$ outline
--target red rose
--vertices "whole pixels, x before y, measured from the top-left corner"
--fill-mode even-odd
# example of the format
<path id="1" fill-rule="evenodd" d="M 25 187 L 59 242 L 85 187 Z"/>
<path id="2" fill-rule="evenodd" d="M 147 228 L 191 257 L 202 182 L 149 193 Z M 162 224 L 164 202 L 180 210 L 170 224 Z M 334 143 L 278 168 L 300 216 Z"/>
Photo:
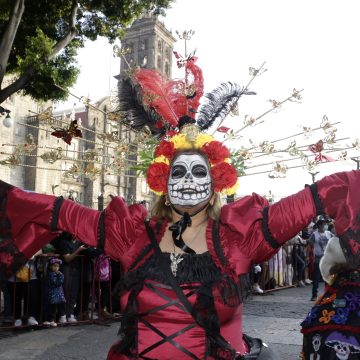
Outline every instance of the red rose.
<path id="1" fill-rule="evenodd" d="M 152 163 L 149 167 L 147 171 L 147 182 L 149 186 L 153 191 L 166 193 L 167 191 L 167 182 L 170 170 L 170 166 L 164 163 Z"/>
<path id="2" fill-rule="evenodd" d="M 173 136 L 178 134 L 179 133 L 173 130 L 170 130 L 166 132 L 162 138 L 162 139 L 166 138 L 170 138 L 173 137 Z"/>
<path id="3" fill-rule="evenodd" d="M 164 140 L 162 140 L 158 145 L 155 150 L 155 153 L 156 157 L 163 155 L 164 156 L 168 159 L 171 159 L 175 152 L 174 144 L 171 142 Z"/>
<path id="4" fill-rule="evenodd" d="M 154 124 L 155 128 L 160 129 L 162 129 L 164 126 L 163 122 L 159 120 L 160 121 L 156 121 L 155 126 Z"/>
<path id="5" fill-rule="evenodd" d="M 211 164 L 216 164 L 222 162 L 231 155 L 227 147 L 222 144 L 221 142 L 215 140 L 205 144 L 201 147 L 201 151 L 204 152 L 207 156 Z"/>
<path id="6" fill-rule="evenodd" d="M 216 192 L 220 192 L 225 189 L 233 187 L 236 184 L 237 180 L 237 172 L 236 170 L 231 164 L 223 162 L 216 165 L 211 168 L 211 175 L 213 183 L 214 191 Z"/>

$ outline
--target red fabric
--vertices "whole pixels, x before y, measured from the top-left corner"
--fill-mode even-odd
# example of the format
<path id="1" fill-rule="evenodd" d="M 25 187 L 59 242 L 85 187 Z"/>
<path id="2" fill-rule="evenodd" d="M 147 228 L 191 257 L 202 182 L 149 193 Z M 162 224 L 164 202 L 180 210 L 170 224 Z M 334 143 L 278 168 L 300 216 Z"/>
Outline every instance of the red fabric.
<path id="1" fill-rule="evenodd" d="M 162 333 L 168 336 L 194 323 L 194 319 L 177 306 L 172 305 L 159 311 L 154 312 L 143 318 Z M 241 304 L 238 308 L 230 308 L 216 302 L 216 308 L 218 312 L 222 335 L 237 349 L 242 353 L 247 350 L 242 340 L 241 319 L 242 308 Z M 174 340 L 185 348 L 194 353 L 197 357 L 201 359 L 205 358 L 205 334 L 203 329 L 196 325 L 194 328 L 174 338 Z M 138 298 L 139 313 L 144 313 L 169 302 L 153 292 L 145 285 Z M 187 359 L 188 357 L 182 352 L 166 341 L 165 343 L 144 355 L 150 358 L 163 359 Z M 139 353 L 155 343 L 162 340 L 161 336 L 153 331 L 149 331 L 148 327 L 140 321 L 138 329 L 138 349 Z M 176 300 L 176 295 L 173 290 L 160 288 L 162 294 L 172 300 Z M 194 294 L 188 297 L 189 301 L 193 304 L 197 298 Z M 171 313 L 171 321 L 163 321 L 168 318 Z M 113 359 L 126 359 L 126 357 L 115 357 Z M 184 290 L 185 295 L 189 290 Z"/>
<path id="2" fill-rule="evenodd" d="M 212 220 L 209 220 L 206 234 L 209 251 L 219 268 L 235 276 L 247 273 L 252 263 L 260 263 L 271 257 L 278 250 L 272 248 L 264 236 L 262 219 L 264 207 L 269 205 L 265 199 L 254 194 L 222 207 L 220 219 L 220 244 L 228 264 L 223 266 L 218 258 L 212 237 Z M 11 224 L 12 237 L 19 250 L 29 257 L 56 235 L 49 230 L 55 197 L 25 192 L 19 189 L 14 188 L 8 191 L 8 199 L 6 207 L 6 215 Z M 146 209 L 139 204 L 128 208 L 122 199 L 117 197 L 113 199 L 105 211 L 105 227 L 106 231 L 105 250 L 108 255 L 120 261 L 126 270 L 137 258 L 142 250 L 149 242 L 143 222 L 146 216 Z M 350 227 L 358 229 L 357 218 L 360 211 L 360 197 L 357 192 L 360 187 L 360 171 L 335 174 L 318 181 L 318 191 L 326 212 L 331 217 L 335 219 L 336 229 L 339 235 Z M 288 197 L 269 207 L 268 216 L 268 232 L 275 243 L 281 245 L 305 227 L 316 215 L 310 190 L 307 188 L 294 195 Z M 99 235 L 98 230 L 99 212 L 69 201 L 64 201 L 59 214 L 58 229 L 75 234 L 78 239 L 91 246 L 96 246 Z M 222 308 L 216 303 L 219 313 L 222 333 L 238 350 L 243 351 L 244 347 L 241 338 L 242 333 L 241 306 L 236 309 L 236 316 L 227 308 Z M 189 323 L 190 319 L 172 309 L 170 318 L 167 311 L 163 310 L 162 316 L 152 320 L 166 333 L 176 330 Z M 199 358 L 204 354 L 205 340 L 201 329 L 196 328 L 190 333 L 185 334 L 183 340 L 188 348 L 194 350 Z M 162 299 L 144 290 L 139 294 L 139 303 L 141 310 L 161 303 Z M 139 330 L 139 346 L 144 347 L 152 341 L 155 334 L 141 326 Z M 174 359 L 173 349 L 164 346 L 164 352 L 156 352 L 156 359 Z M 157 237 L 160 242 L 167 223 L 165 223 Z M 110 353 L 110 359 L 126 359 Z M 168 296 L 173 297 L 171 290 Z M 127 298 L 125 294 L 123 303 Z"/>
<path id="3" fill-rule="evenodd" d="M 24 254 L 26 258 L 30 258 L 31 256 L 57 236 L 58 233 L 49 231 L 49 226 L 54 205 L 55 197 L 47 195 L 42 195 L 31 192 L 24 191 L 14 187 L 9 192 L 7 202 L 6 215 L 11 224 L 11 232 L 14 243 L 20 252 Z"/>
<path id="4" fill-rule="evenodd" d="M 360 187 L 360 171 L 355 170 L 350 172 L 344 172 L 336 173 L 330 176 L 325 177 L 317 182 L 317 190 L 325 208 L 325 213 L 335 220 L 335 227 L 337 235 L 341 235 L 351 227 L 355 230 L 359 230 L 360 201 L 359 191 Z"/>

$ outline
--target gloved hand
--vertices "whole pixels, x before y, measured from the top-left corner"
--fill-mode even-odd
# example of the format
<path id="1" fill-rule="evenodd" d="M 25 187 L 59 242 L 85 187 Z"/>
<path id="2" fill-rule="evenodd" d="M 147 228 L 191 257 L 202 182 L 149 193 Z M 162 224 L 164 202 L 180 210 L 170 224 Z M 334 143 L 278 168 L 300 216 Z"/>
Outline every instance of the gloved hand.
<path id="1" fill-rule="evenodd" d="M 324 252 L 324 256 L 321 258 L 319 266 L 323 278 L 329 285 L 331 282 L 331 274 L 330 272 L 333 267 L 337 265 L 345 264 L 346 262 L 345 256 L 340 245 L 339 239 L 338 237 L 334 237 L 329 240 Z"/>

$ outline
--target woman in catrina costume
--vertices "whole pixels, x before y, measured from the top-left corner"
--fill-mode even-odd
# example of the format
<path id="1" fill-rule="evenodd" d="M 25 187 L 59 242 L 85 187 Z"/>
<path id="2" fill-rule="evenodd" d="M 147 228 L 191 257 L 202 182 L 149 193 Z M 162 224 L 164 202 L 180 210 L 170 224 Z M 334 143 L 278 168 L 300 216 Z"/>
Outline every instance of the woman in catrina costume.
<path id="1" fill-rule="evenodd" d="M 150 217 L 142 205 L 127 206 L 122 197 L 114 197 L 105 210 L 100 212 L 59 197 L 30 193 L 5 183 L 0 184 L 0 260 L 3 279 L 11 275 L 34 253 L 63 231 L 70 233 L 87 245 L 102 248 L 107 255 L 121 263 L 125 272 L 124 291 L 121 295 L 123 313 L 119 339 L 110 350 L 107 359 L 278 359 L 260 340 L 246 336 L 242 331 L 242 305 L 246 292 L 246 276 L 255 264 L 261 263 L 273 256 L 284 243 L 294 236 L 319 214 L 325 213 L 335 219 L 337 234 L 347 242 L 347 234 L 354 234 L 352 250 L 356 251 L 358 221 L 360 210 L 360 171 L 344 172 L 331 175 L 272 205 L 264 198 L 255 193 L 221 207 L 220 196 L 236 194 L 238 173 L 231 164 L 231 153 L 224 145 L 205 132 L 218 118 L 223 119 L 233 108 L 242 95 L 252 93 L 231 82 L 225 83 L 206 96 L 207 100 L 199 109 L 200 100 L 203 94 L 203 77 L 194 57 L 190 56 L 182 63 L 186 75 L 184 80 L 165 80 L 155 70 L 135 69 L 128 78 L 124 78 L 120 87 L 120 108 L 128 124 L 137 130 L 146 125 L 159 140 L 152 162 L 147 170 L 147 184 L 159 197 Z"/>
<path id="2" fill-rule="evenodd" d="M 324 293 L 317 300 L 302 323 L 303 342 L 302 359 L 311 360 L 353 360 L 360 359 L 360 257 L 358 237 L 358 229 L 354 228 L 339 238 L 334 236 L 328 243 L 320 263 L 321 273 L 326 283 Z"/>

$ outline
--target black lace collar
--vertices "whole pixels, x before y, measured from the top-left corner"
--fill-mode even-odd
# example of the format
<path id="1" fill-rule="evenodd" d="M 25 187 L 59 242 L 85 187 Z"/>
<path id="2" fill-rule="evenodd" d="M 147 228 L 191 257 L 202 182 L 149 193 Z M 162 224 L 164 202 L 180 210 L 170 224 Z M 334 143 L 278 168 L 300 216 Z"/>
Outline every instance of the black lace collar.
<path id="1" fill-rule="evenodd" d="M 176 278 L 179 284 L 188 283 L 212 283 L 218 281 L 223 277 L 220 271 L 216 266 L 211 257 L 209 251 L 201 254 L 183 254 L 183 260 L 179 264 Z M 157 258 L 154 253 L 143 265 L 128 274 L 128 280 L 139 278 L 153 280 L 168 285 L 166 282 L 166 277 L 160 269 Z M 169 265 L 170 270 L 170 253 L 165 252 L 161 254 L 165 258 Z"/>

